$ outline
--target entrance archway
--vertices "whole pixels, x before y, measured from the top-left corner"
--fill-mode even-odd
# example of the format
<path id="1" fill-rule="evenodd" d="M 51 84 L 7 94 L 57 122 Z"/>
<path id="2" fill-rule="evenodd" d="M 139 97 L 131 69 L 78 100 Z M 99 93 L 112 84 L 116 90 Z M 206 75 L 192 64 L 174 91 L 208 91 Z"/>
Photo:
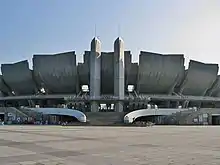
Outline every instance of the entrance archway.
<path id="1" fill-rule="evenodd" d="M 150 115 L 146 116 L 142 116 L 136 118 L 136 120 L 135 118 L 133 122 L 135 123 L 136 122 L 150 122 L 158 124 L 164 124 L 164 117 L 166 116 L 160 115 Z"/>

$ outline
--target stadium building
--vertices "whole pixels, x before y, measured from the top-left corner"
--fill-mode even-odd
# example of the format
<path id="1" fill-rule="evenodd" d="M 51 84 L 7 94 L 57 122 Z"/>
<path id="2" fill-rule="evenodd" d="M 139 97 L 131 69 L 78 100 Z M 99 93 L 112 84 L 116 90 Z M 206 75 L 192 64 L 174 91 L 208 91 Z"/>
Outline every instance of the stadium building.
<path id="1" fill-rule="evenodd" d="M 30 69 L 27 60 L 18 62 L 11 64 L 1 64 L 2 75 L 0 77 L 0 87 L 1 95 L 0 99 L 1 107 L 21 107 L 21 106 L 33 108 L 40 107 L 44 108 L 59 107 L 69 107 L 86 113 L 91 112 L 95 113 L 100 112 L 108 112 L 127 113 L 136 110 L 145 109 L 149 108 L 149 105 L 157 107 L 159 109 L 175 109 L 179 108 L 186 109 L 190 107 L 205 108 L 219 108 L 220 97 L 220 80 L 218 75 L 218 64 L 208 64 L 197 61 L 190 60 L 188 69 L 186 70 L 184 64 L 184 54 L 161 54 L 150 52 L 140 51 L 139 58 L 139 63 L 133 63 L 131 59 L 132 57 L 131 51 L 124 50 L 124 42 L 120 37 L 115 40 L 112 52 L 102 52 L 101 47 L 101 42 L 95 37 L 91 42 L 91 47 L 89 51 L 85 51 L 83 56 L 84 62 L 79 64 L 76 60 L 76 55 L 75 51 L 56 54 L 45 54 L 33 55 L 33 70 Z"/>

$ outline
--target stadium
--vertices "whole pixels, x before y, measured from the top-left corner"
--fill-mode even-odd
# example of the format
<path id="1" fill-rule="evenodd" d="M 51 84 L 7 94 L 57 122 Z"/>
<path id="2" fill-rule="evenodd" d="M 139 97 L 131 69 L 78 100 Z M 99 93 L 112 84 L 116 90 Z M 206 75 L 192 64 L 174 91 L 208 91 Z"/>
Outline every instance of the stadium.
<path id="1" fill-rule="evenodd" d="M 218 74 L 219 69 L 218 64 L 211 64 L 203 63 L 198 61 L 190 60 L 188 69 L 184 66 L 185 60 L 183 54 L 161 54 L 144 51 L 140 51 L 138 63 L 133 63 L 131 51 L 124 50 L 124 42 L 120 37 L 115 40 L 112 52 L 101 52 L 101 42 L 95 37 L 91 42 L 91 46 L 90 50 L 84 52 L 83 59 L 83 63 L 77 62 L 75 51 L 55 54 L 37 54 L 33 55 L 33 69 L 29 68 L 28 60 L 7 64 L 1 64 L 0 88 L 1 94 L 0 100 L 1 106 L 1 120 L 16 120 L 18 115 L 20 121 L 22 117 L 29 117 L 46 115 L 53 121 L 61 120 L 61 118 L 69 119 L 67 116 L 73 117 L 83 122 L 87 120 L 101 120 L 105 122 L 114 120 L 114 122 L 121 120 L 130 123 L 138 118 L 142 118 L 148 120 L 154 120 L 157 116 L 157 122 L 161 123 L 165 116 L 188 116 L 181 122 L 187 124 L 197 123 L 215 124 L 219 123 L 220 110 L 218 109 L 220 105 L 220 80 Z M 67 117 L 61 117 L 57 120 L 57 116 L 65 116 Z"/>

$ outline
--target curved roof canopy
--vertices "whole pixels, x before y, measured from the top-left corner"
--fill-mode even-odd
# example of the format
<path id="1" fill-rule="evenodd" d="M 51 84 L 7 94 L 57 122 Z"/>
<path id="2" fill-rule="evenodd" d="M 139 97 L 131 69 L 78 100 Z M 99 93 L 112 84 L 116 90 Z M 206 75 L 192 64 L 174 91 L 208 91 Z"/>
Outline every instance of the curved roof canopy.
<path id="1" fill-rule="evenodd" d="M 161 109 L 161 108 L 159 109 L 142 109 L 134 111 L 133 111 L 129 113 L 124 116 L 124 122 L 127 123 L 132 123 L 135 119 L 139 117 L 146 116 L 161 115 L 161 116 L 170 115 L 173 113 L 179 112 L 182 111 L 189 110 L 187 109 L 176 109 L 178 108 L 174 109 L 167 108 Z"/>
<path id="2" fill-rule="evenodd" d="M 114 92 L 114 66 L 113 68 L 114 62 L 114 52 L 102 52 L 101 55 L 101 93 L 104 94 L 113 94 Z"/>
<path id="3" fill-rule="evenodd" d="M 71 109 L 61 108 L 30 108 L 30 110 L 31 110 L 45 114 L 50 115 L 59 115 L 72 116 L 76 118 L 81 122 L 86 122 L 86 115 L 80 111 Z"/>

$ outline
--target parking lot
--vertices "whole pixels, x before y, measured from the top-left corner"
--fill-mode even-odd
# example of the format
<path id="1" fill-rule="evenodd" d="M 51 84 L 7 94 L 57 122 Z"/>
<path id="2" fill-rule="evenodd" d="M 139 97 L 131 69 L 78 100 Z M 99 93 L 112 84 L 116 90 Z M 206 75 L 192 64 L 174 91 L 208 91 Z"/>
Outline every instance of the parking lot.
<path id="1" fill-rule="evenodd" d="M 187 165 L 187 164 L 194 165 L 205 165 L 220 164 L 220 145 L 219 141 L 220 137 L 220 127 L 203 127 L 165 126 L 143 127 L 80 127 L 44 126 L 0 126 L 0 165 L 15 165 L 19 164 L 26 165 L 59 165 L 63 164 L 72 165 L 146 165 L 166 165 L 170 164 Z"/>

